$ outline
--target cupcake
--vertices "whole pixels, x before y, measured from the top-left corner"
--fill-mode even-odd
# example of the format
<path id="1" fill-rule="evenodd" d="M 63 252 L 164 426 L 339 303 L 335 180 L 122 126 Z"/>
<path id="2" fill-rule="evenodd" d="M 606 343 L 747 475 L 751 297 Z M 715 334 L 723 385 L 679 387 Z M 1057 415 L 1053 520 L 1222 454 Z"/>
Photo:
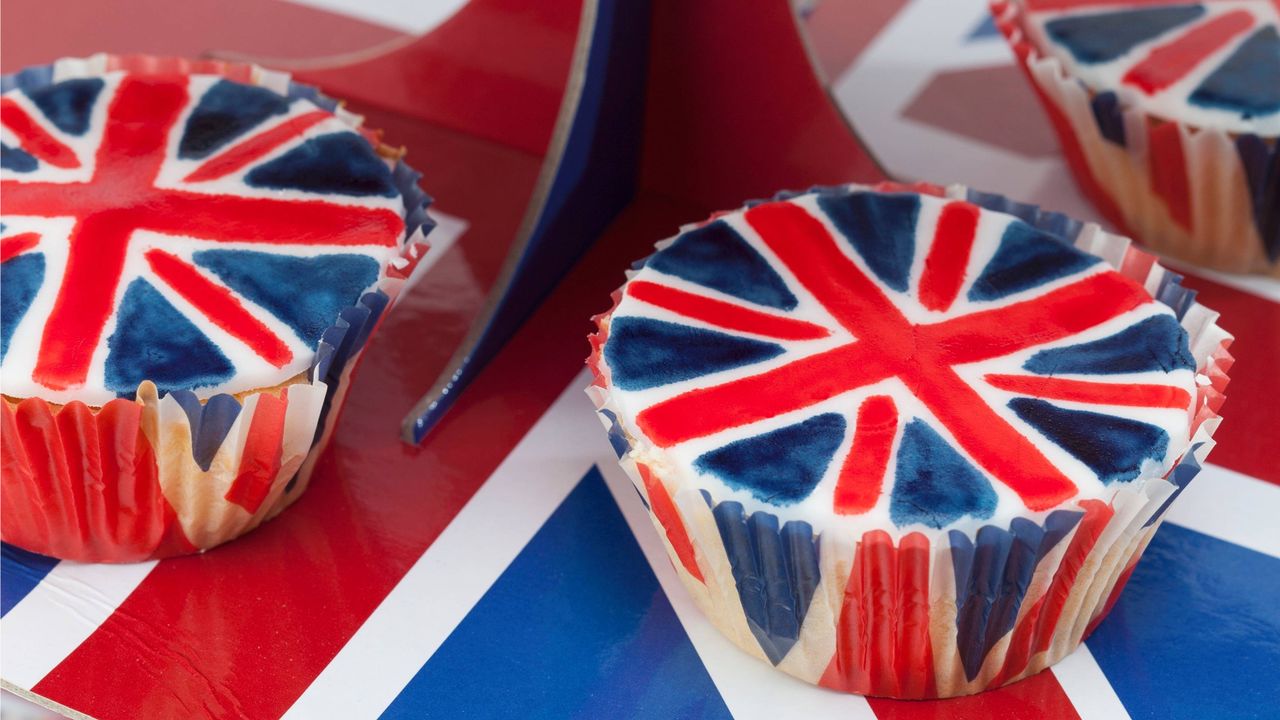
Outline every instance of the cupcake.
<path id="1" fill-rule="evenodd" d="M 991 9 L 1049 115 L 1078 184 L 1108 221 L 1154 250 L 1199 265 L 1228 271 L 1261 273 L 1280 278 L 1280 7 L 1270 0 L 1213 3 L 1159 2 L 1065 2 L 1061 0 L 992 0 Z"/>
<path id="2" fill-rule="evenodd" d="M 710 620 L 741 649 L 806 682 L 853 693 L 914 699 L 963 695 L 1008 683 L 1041 670 L 1071 652 L 1106 613 L 1172 500 L 1200 468 L 1219 420 L 1230 338 L 1180 281 L 1124 239 L 1059 215 L 962 188 L 887 185 L 826 188 L 781 196 L 685 228 L 632 270 L 592 339 L 590 396 L 686 587 Z"/>
<path id="3" fill-rule="evenodd" d="M 98 56 L 64 60 L 3 77 L 0 148 L 0 380 L 3 540 L 31 551 L 77 561 L 133 561 L 204 550 L 236 537 L 275 515 L 299 496 L 341 404 L 351 367 L 423 249 L 427 199 L 416 187 L 418 177 L 355 116 L 315 90 L 255 66 L 147 57 Z"/>

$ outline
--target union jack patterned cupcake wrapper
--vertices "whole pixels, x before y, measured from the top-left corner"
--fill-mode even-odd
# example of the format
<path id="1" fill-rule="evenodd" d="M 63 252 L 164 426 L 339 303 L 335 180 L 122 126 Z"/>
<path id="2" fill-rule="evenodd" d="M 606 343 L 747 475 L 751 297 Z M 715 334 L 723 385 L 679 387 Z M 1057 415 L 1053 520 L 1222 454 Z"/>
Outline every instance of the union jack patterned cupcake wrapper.
<path id="1" fill-rule="evenodd" d="M 1035 228 L 1052 233 L 1097 256 L 1171 309 L 1187 336 L 1196 367 L 1197 396 L 1190 405 L 1190 444 L 1164 477 L 1120 485 L 1110 500 L 1077 500 L 1035 518 L 1017 517 L 1007 524 L 978 524 L 975 532 L 943 529 L 894 537 L 883 530 L 845 532 L 839 527 L 819 533 L 810 523 L 744 507 L 743 502 L 717 497 L 685 480 L 624 426 L 602 353 L 626 286 L 614 294 L 614 307 L 598 317 L 589 364 L 596 378 L 588 391 L 624 470 L 629 474 L 684 585 L 711 622 L 742 650 L 800 679 L 829 688 L 860 694 L 915 699 L 964 695 L 1009 683 L 1040 671 L 1073 651 L 1109 611 L 1171 502 L 1195 476 L 1213 443 L 1232 359 L 1227 350 L 1232 337 L 1217 325 L 1218 314 L 1199 304 L 1180 279 L 1126 239 L 1061 215 L 959 186 L 884 184 L 869 189 L 946 197 L 1015 216 Z M 786 200 L 798 194 L 785 192 L 774 199 Z"/>
<path id="2" fill-rule="evenodd" d="M 1203 266 L 1234 272 L 1260 273 L 1280 277 L 1280 139 L 1274 134 L 1238 133 L 1155 117 L 1136 105 L 1129 90 L 1092 92 L 1039 43 L 1033 16 L 1018 0 L 993 0 L 991 10 L 1050 119 L 1076 181 L 1106 220 L 1156 251 Z M 1167 7 L 1134 9 L 1140 13 L 1179 14 L 1167 20 L 1169 37 L 1185 39 L 1188 44 L 1222 29 L 1229 23 L 1218 15 L 1197 15 L 1195 6 L 1170 2 Z M 1124 5 L 1077 2 L 1044 4 L 1056 10 L 1092 17 L 1125 10 Z M 1273 54 L 1280 43 L 1274 27 L 1253 27 L 1238 39 L 1246 43 L 1270 43 Z M 1234 58 L 1214 56 L 1221 72 L 1248 72 L 1249 67 L 1225 67 Z M 1144 32 L 1123 33 L 1134 45 L 1147 42 Z M 1231 10 L 1232 20 L 1244 18 L 1245 8 Z M 1193 52 L 1211 53 L 1217 45 L 1210 44 Z M 1100 29 L 1080 34 L 1095 39 Z M 1145 51 L 1126 55 L 1140 61 Z"/>
<path id="3" fill-rule="evenodd" d="M 431 200 L 416 186 L 420 175 L 399 160 L 400 152 L 381 144 L 378 133 L 361 128 L 362 119 L 312 87 L 291 82 L 287 75 L 250 65 L 141 56 L 98 55 L 85 59 L 66 59 L 3 76 L 3 89 L 36 89 L 68 77 L 90 77 L 109 72 L 212 75 L 269 89 L 288 98 L 304 98 L 361 133 L 383 157 L 396 159 L 390 177 L 403 204 L 404 235 L 376 287 L 332 319 L 332 324 L 321 332 L 310 367 L 276 387 L 235 394 L 218 393 L 202 401 L 188 389 L 161 393 L 154 382 L 142 381 L 133 398 L 120 397 L 95 408 L 77 400 L 59 405 L 37 397 L 0 400 L 4 432 L 0 433 L 0 465 L 3 471 L 3 528 L 5 541 L 55 557 L 94 562 L 128 562 L 202 551 L 239 536 L 279 513 L 301 495 L 309 480 L 312 467 L 333 432 L 354 369 L 375 327 L 394 303 L 427 247 L 425 237 L 433 225 L 425 212 Z"/>

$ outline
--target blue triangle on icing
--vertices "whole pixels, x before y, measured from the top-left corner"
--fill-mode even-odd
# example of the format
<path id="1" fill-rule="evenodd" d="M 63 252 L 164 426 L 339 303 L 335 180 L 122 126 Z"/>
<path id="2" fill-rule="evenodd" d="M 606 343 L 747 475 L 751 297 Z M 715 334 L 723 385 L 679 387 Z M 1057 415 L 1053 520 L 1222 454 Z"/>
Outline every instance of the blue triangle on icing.
<path id="1" fill-rule="evenodd" d="M 1077 60 L 1083 63 L 1104 63 L 1117 59 L 1139 44 L 1155 38 L 1172 29 L 1190 22 L 1204 14 L 1206 9 L 1201 5 L 1184 5 L 1105 12 L 1057 18 L 1045 23 L 1045 31 L 1054 40 L 1068 49 Z"/>
<path id="2" fill-rule="evenodd" d="M 61 81 L 55 84 L 24 91 L 41 112 L 58 128 L 64 132 L 73 135 L 82 135 L 88 130 L 94 104 L 105 83 L 99 78 L 79 78 Z"/>
<path id="3" fill-rule="evenodd" d="M 625 316 L 612 320 L 604 353 L 613 384 L 624 390 L 641 390 L 751 364 L 775 357 L 784 351 L 780 345 L 679 324 L 643 318 Z"/>
<path id="4" fill-rule="evenodd" d="M 898 454 L 894 487 L 890 502 L 890 517 L 896 525 L 903 526 L 917 523 L 940 529 L 965 516 L 981 519 L 989 518 L 995 510 L 997 497 L 988 480 L 927 423 L 917 418 L 905 425 Z"/>
<path id="5" fill-rule="evenodd" d="M 250 301 L 264 308 L 288 325 L 306 345 L 314 350 L 323 332 L 337 320 L 341 311 L 356 304 L 361 295 L 375 283 L 379 274 L 379 263 L 368 256 L 352 254 L 330 254 L 311 257 L 290 256 L 246 250 L 206 250 L 193 253 L 194 263 L 211 271 L 225 284 Z"/>
<path id="6" fill-rule="evenodd" d="M 701 456 L 694 463 L 699 471 L 717 476 L 729 487 L 749 492 L 760 501 L 779 506 L 789 505 L 804 499 L 821 480 L 844 437 L 846 426 L 845 418 L 835 413 L 826 413 L 780 429 L 736 441 Z"/>
<path id="7" fill-rule="evenodd" d="M 12 258 L 0 265 L 0 361 L 7 353 L 11 338 L 18 324 L 24 316 L 43 282 L 45 274 L 45 260 L 42 254 L 31 253 Z"/>
<path id="8" fill-rule="evenodd" d="M 857 192 L 849 194 L 825 194 L 818 197 L 819 206 L 845 238 L 850 242 L 872 271 L 889 287 L 898 291 L 906 291 L 915 250 L 916 224 L 920 206 L 919 197 L 913 194 L 885 194 Z"/>
<path id="9" fill-rule="evenodd" d="M 1032 227 L 1020 221 L 1013 221 L 1007 226 L 994 256 L 971 287 L 968 298 L 977 301 L 995 300 L 1076 273 L 1098 262 L 1100 258 L 1087 254 L 1064 242 L 1058 237 Z"/>
<path id="10" fill-rule="evenodd" d="M 1280 112 L 1280 34 L 1274 26 L 1260 28 L 1194 90 L 1189 99 L 1192 103 L 1239 112 L 1246 117 L 1265 115 Z"/>
<path id="11" fill-rule="evenodd" d="M 375 196 L 396 197 L 398 192 L 390 170 L 364 138 L 352 132 L 338 132 L 309 139 L 280 156 L 255 168 L 246 175 L 245 182 L 254 186 L 281 189 L 292 189 L 325 194 L 332 193 L 355 196 Z"/>
<path id="12" fill-rule="evenodd" d="M 20 148 L 0 143 L 0 168 L 21 173 L 31 172 L 37 169 L 38 163 L 35 157 Z"/>
<path id="13" fill-rule="evenodd" d="M 218 346 L 177 310 L 147 281 L 137 278 L 127 288 L 117 314 L 116 329 L 106 342 L 109 350 L 105 367 L 106 388 L 122 395 L 131 396 L 143 380 L 152 380 L 161 392 L 189 390 L 216 385 L 229 379 L 234 373 L 234 367 Z"/>
<path id="14" fill-rule="evenodd" d="M 1195 369 L 1195 362 L 1189 352 L 1187 333 L 1172 316 L 1158 315 L 1146 319 L 1110 336 L 1091 342 L 1039 351 L 1024 364 L 1024 369 L 1043 375 L 1069 374 L 1109 374 L 1152 371 L 1169 372 L 1178 369 Z"/>
<path id="15" fill-rule="evenodd" d="M 1094 471 L 1103 483 L 1126 482 L 1139 477 L 1144 460 L 1159 460 L 1163 458 L 1168 447 L 1169 437 L 1163 429 L 1147 423 L 1106 414 L 1079 410 L 1068 410 L 1038 399 L 1014 398 L 1008 405 L 1019 417 Z"/>
<path id="16" fill-rule="evenodd" d="M 681 235 L 668 247 L 651 257 L 645 265 L 657 270 L 756 304 L 787 310 L 795 309 L 798 302 L 783 280 L 762 255 L 752 247 L 731 227 L 723 221 L 716 221 Z"/>
<path id="17" fill-rule="evenodd" d="M 227 80 L 221 80 L 209 88 L 197 104 L 187 121 L 179 146 L 179 157 L 183 159 L 202 159 L 272 116 L 286 114 L 291 101 L 265 88 L 241 84 Z"/>

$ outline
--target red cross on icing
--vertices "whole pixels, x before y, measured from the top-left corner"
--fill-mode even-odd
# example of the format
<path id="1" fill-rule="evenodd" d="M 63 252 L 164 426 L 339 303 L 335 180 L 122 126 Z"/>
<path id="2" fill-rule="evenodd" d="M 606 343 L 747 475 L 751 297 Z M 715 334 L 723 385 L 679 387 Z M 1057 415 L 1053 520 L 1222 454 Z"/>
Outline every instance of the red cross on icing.
<path id="1" fill-rule="evenodd" d="M 639 413 L 636 423 L 655 444 L 665 447 L 808 407 L 849 391 L 898 377 L 951 433 L 962 448 L 991 475 L 1015 491 L 1032 511 L 1051 508 L 1075 494 L 1076 486 L 1027 439 L 993 410 L 986 400 L 956 373 L 954 366 L 1005 356 L 1023 349 L 1068 338 L 1152 300 L 1141 287 L 1114 271 L 1093 274 L 1034 298 L 933 323 L 911 323 L 883 291 L 839 247 L 821 222 L 797 204 L 777 201 L 745 211 L 746 220 L 772 252 L 827 312 L 857 340 L 757 374 L 690 391 L 656 404 Z M 868 510 L 878 498 L 898 422 L 898 410 L 890 397 L 877 395 L 864 400 L 857 413 L 853 448 L 837 480 L 836 511 L 850 513 Z M 829 335 L 821 326 L 638 280 L 627 285 L 627 293 L 637 299 L 710 324 L 785 339 L 806 339 Z M 980 209 L 962 201 L 944 205 L 920 282 L 919 299 L 926 308 L 943 311 L 952 305 L 962 286 Z M 992 386 L 1047 398 L 1151 407 L 1187 407 L 1191 399 L 1183 389 L 1161 385 L 1122 385 L 1030 376 L 987 375 Z"/>
<path id="2" fill-rule="evenodd" d="M 155 181 L 166 159 L 168 140 L 189 100 L 187 77 L 178 75 L 125 76 L 112 98 L 90 181 L 61 183 L 8 180 L 0 184 L 0 210 L 6 215 L 75 218 L 66 268 L 41 341 L 32 379 L 51 389 L 63 390 L 85 382 L 94 352 L 111 316 L 131 237 L 137 229 L 191 237 L 204 241 L 264 243 L 270 245 L 395 245 L 404 229 L 401 216 L 392 210 L 347 206 L 321 200 L 255 198 L 156 187 Z M 290 349 L 229 292 L 177 256 L 155 248 L 144 255 L 152 271 L 221 328 L 241 340 L 278 368 L 293 358 Z M 184 179 L 191 184 L 216 180 L 240 170 L 331 115 L 319 110 L 294 117 L 237 143 L 204 162 Z M 24 151 L 58 168 L 80 167 L 76 153 L 43 128 L 14 100 L 0 100 L 0 121 L 16 135 Z M 5 239 L 0 251 L 5 259 L 34 247 L 39 239 L 27 233 Z"/>

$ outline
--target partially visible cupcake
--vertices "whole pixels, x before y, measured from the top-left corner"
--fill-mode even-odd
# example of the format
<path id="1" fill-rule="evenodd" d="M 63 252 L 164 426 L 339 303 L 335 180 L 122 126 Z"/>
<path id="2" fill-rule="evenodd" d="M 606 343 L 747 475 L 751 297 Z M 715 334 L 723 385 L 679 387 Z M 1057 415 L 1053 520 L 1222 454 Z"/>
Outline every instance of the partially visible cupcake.
<path id="1" fill-rule="evenodd" d="M 334 422 L 355 360 L 425 246 L 427 197 L 416 187 L 418 176 L 353 115 L 314 89 L 254 66 L 139 56 L 100 55 L 29 68 L 3 78 L 0 160 L 0 389 L 3 540 L 34 552 L 81 561 L 132 561 L 204 550 L 244 533 L 279 512 L 305 489 L 313 462 Z"/>
<path id="2" fill-rule="evenodd" d="M 805 681 L 853 693 L 914 699 L 963 695 L 1012 682 L 1051 665 L 1073 650 L 1108 611 L 1172 500 L 1195 474 L 1211 446 L 1229 366 L 1229 336 L 1174 276 L 1124 239 L 1065 217 L 962 188 L 888 185 L 845 186 L 779 196 L 686 228 L 634 268 L 592 337 L 590 396 L 685 585 L 712 622 L 743 650 Z"/>
<path id="3" fill-rule="evenodd" d="M 1271 0 L 1240 0 L 1229 2 L 1065 2 L 1061 0 L 992 0 L 991 9 L 1049 115 L 1078 184 L 1107 219 L 1154 250 L 1209 268 L 1280 276 L 1280 6 Z"/>

